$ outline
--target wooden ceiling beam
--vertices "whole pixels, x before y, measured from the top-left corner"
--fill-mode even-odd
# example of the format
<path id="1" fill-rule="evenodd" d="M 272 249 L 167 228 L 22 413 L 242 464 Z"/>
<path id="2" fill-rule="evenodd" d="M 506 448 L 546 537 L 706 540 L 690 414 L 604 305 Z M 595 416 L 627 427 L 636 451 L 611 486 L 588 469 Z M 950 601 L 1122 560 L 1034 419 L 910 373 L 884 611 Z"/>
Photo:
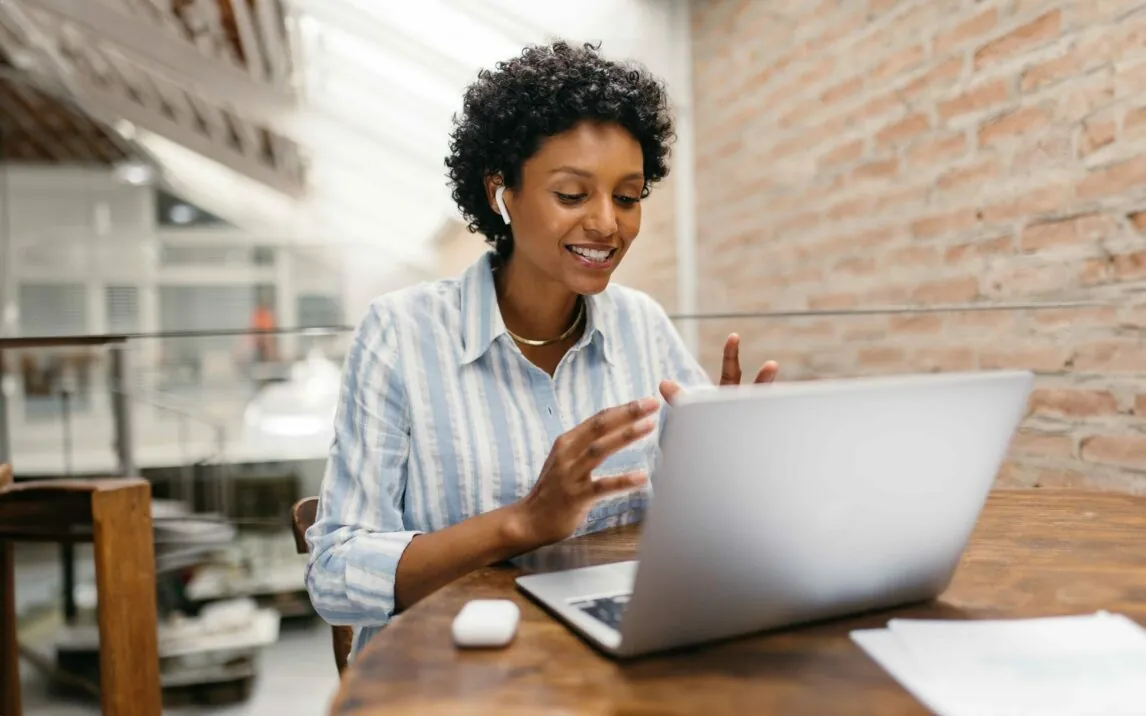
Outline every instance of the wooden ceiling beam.
<path id="1" fill-rule="evenodd" d="M 245 58 L 247 71 L 254 79 L 262 81 L 268 77 L 262 50 L 246 0 L 220 0 L 230 11 L 238 36 L 243 56 Z"/>
<path id="2" fill-rule="evenodd" d="M 36 107 L 36 103 L 19 83 L 9 80 L 3 80 L 3 89 L 0 93 L 0 109 L 12 118 L 19 134 L 26 138 L 46 160 L 54 162 L 67 162 L 70 157 L 60 144 L 61 139 L 54 130 L 45 114 L 55 114 L 50 108 Z M 68 148 L 75 152 L 74 145 Z"/>
<path id="3" fill-rule="evenodd" d="M 44 138 L 51 143 L 54 155 L 59 162 L 96 163 L 97 157 L 91 146 L 80 137 L 77 137 L 70 127 L 70 119 L 71 111 L 40 93 L 18 84 L 14 90 L 29 109 L 29 115 L 38 124 Z"/>

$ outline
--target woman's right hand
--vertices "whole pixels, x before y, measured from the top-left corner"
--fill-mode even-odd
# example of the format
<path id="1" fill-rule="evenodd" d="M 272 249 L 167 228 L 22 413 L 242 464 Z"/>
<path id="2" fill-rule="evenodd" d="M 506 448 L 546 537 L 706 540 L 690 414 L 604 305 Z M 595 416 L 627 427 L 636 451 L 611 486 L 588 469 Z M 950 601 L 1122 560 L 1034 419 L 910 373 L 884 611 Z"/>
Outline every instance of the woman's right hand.
<path id="1" fill-rule="evenodd" d="M 560 541 L 572 535 L 587 517 L 594 504 L 604 498 L 642 486 L 649 477 L 642 472 L 593 479 L 590 474 L 611 455 L 651 433 L 656 427 L 651 417 L 660 407 L 659 401 L 652 397 L 603 410 L 557 438 L 535 484 L 529 493 L 515 505 L 523 532 L 522 539 L 532 549 Z"/>

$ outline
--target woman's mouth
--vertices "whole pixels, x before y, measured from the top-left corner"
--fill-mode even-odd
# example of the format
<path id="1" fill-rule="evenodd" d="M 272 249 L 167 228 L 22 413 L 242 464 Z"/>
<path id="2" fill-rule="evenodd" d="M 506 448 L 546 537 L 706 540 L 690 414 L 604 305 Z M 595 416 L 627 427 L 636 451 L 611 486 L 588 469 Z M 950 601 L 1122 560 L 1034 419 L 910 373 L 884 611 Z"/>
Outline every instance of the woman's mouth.
<path id="1" fill-rule="evenodd" d="M 595 248 L 572 245 L 564 247 L 582 264 L 595 268 L 603 268 L 609 266 L 616 253 L 616 248 Z"/>

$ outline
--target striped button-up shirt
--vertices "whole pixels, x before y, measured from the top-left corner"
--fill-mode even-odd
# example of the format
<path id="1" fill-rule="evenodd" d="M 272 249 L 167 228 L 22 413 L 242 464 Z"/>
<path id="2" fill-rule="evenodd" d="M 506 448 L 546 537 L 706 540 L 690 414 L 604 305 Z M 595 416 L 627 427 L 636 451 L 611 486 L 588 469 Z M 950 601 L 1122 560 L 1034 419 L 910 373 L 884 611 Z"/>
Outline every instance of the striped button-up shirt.
<path id="1" fill-rule="evenodd" d="M 355 626 L 354 654 L 393 616 L 396 565 L 412 538 L 517 501 L 531 489 L 556 438 L 605 408 L 656 394 L 661 379 L 675 380 L 684 386 L 710 385 L 710 380 L 690 354 L 661 306 L 641 292 L 615 285 L 586 300 L 587 324 L 582 337 L 563 359 L 552 377 L 528 361 L 507 332 L 497 302 L 489 254 L 459 277 L 400 290 L 376 299 L 355 333 L 346 361 L 333 441 L 322 486 L 316 523 L 305 534 L 311 550 L 305 583 L 316 610 L 328 623 Z M 578 534 L 641 520 L 650 496 L 651 486 L 597 503 L 579 529 Z M 641 470 L 652 475 L 660 430 L 610 457 L 595 474 L 606 475 Z"/>

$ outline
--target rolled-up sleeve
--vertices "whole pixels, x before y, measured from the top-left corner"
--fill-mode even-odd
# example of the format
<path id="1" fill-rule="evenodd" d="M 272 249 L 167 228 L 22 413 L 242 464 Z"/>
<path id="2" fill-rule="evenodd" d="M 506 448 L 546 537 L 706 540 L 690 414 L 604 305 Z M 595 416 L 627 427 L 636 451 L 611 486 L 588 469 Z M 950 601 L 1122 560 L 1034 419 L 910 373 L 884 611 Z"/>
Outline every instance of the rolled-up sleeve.
<path id="1" fill-rule="evenodd" d="M 392 311 L 377 301 L 357 329 L 345 363 L 331 451 L 322 483 L 316 522 L 305 534 L 310 550 L 305 583 L 316 612 L 330 624 L 360 627 L 384 625 L 395 612 L 394 585 L 398 562 L 413 537 L 420 533 L 403 524 L 403 505 L 410 445 L 409 412 L 401 371 L 401 357 Z"/>

